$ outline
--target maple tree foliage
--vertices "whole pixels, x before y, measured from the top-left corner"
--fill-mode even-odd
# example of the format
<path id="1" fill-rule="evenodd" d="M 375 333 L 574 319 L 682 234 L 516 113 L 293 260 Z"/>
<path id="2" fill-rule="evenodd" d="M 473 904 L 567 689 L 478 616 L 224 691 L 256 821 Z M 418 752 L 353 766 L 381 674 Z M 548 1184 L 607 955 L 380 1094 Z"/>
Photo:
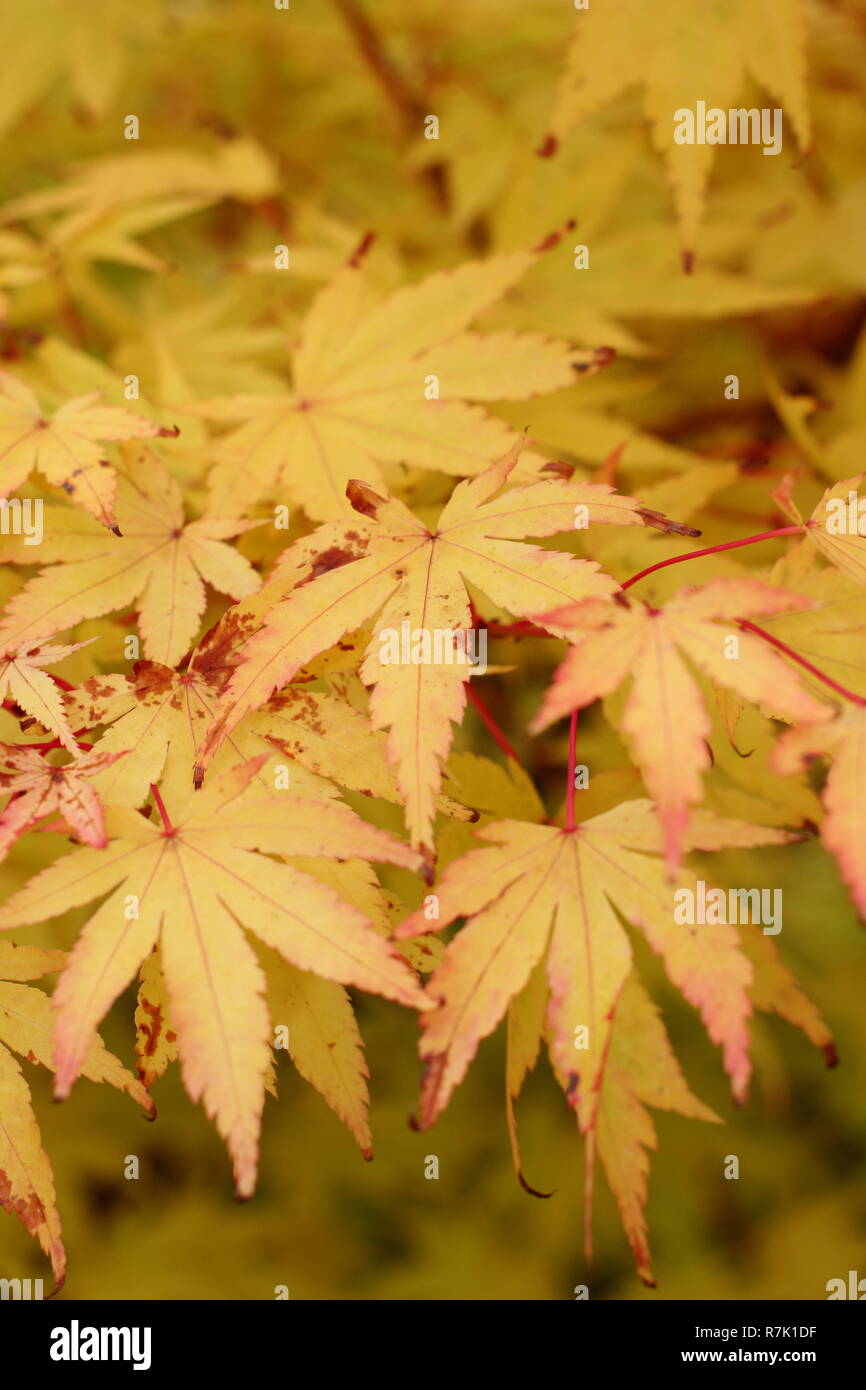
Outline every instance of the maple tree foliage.
<path id="1" fill-rule="evenodd" d="M 154 1114 L 151 1092 L 173 1066 L 226 1145 L 238 1197 L 255 1193 L 266 1095 L 279 1102 L 278 1051 L 320 1095 L 369 1159 L 373 1150 L 361 993 L 418 1015 L 422 1076 L 413 1125 L 433 1126 L 467 1076 L 482 1040 L 505 1027 L 504 1139 L 526 1192 L 517 1102 L 544 1049 L 586 1152 L 587 1254 L 597 1153 L 642 1280 L 654 1283 L 646 1210 L 654 1108 L 716 1125 L 724 1120 L 692 1092 L 645 961 L 655 955 L 716 1049 L 737 1105 L 748 1099 L 755 1011 L 779 1014 L 835 1064 L 830 1028 L 759 923 L 677 919 L 676 894 L 696 895 L 731 850 L 764 867 L 815 846 L 866 920 L 866 542 L 862 199 L 837 192 L 850 175 L 850 130 L 819 170 L 767 170 L 767 188 L 710 143 L 678 144 L 670 134 L 675 109 L 739 104 L 753 85 L 782 105 L 799 153 L 827 128 L 830 75 L 862 83 L 847 49 L 866 55 L 866 42 L 841 5 L 807 69 L 808 34 L 801 0 L 591 4 L 563 53 L 562 17 L 508 0 L 506 53 L 530 74 L 517 100 L 493 56 L 480 73 L 472 7 L 443 7 L 443 82 L 412 57 L 429 42 L 425 19 L 375 3 L 296 20 L 316 57 L 362 33 L 340 101 L 298 95 L 308 134 L 275 135 L 254 111 L 123 151 L 113 137 L 14 185 L 0 213 L 0 559 L 0 854 L 9 891 L 0 905 L 0 1202 L 37 1239 L 61 1284 L 66 1264 L 52 1173 L 19 1057 L 48 1067 L 58 1100 L 82 1077 L 114 1087 Z M 161 3 L 0 9 L 0 43 L 11 71 L 0 95 L 0 129 L 23 131 L 43 102 L 100 127 L 114 111 L 136 48 L 225 38 L 225 17 L 171 16 Z M 273 14 L 237 12 L 239 31 L 295 69 Z M 136 1074 L 103 1046 L 98 1030 L 109 1015 L 126 1026 Z M 347 157 L 342 99 L 370 133 Z M 442 112 L 442 141 L 423 139 L 426 106 Z M 379 18 L 399 30 L 394 61 L 376 33 Z M 830 267 L 821 258 L 830 227 L 840 252 Z M 821 325 L 801 348 L 808 310 Z"/>

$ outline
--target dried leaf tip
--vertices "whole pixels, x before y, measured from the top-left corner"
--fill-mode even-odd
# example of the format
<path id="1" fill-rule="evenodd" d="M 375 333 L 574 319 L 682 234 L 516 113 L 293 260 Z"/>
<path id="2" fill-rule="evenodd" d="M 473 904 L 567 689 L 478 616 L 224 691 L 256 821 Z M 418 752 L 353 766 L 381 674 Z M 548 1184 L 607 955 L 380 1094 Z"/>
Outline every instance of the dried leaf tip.
<path id="1" fill-rule="evenodd" d="M 347 485 L 346 490 L 347 499 L 354 510 L 366 516 L 375 517 L 379 507 L 385 504 L 387 499 L 381 496 L 361 480 L 351 479 Z"/>
<path id="2" fill-rule="evenodd" d="M 571 366 L 574 371 L 581 375 L 593 375 L 610 365 L 617 357 L 617 352 L 615 348 L 608 346 L 600 346 L 593 349 L 590 356 L 582 360 L 572 361 Z"/>
<path id="3" fill-rule="evenodd" d="M 546 1200 L 552 1197 L 556 1192 L 556 1188 L 548 1192 L 544 1192 L 534 1189 L 527 1181 L 521 1169 L 516 1169 L 516 1176 L 521 1187 L 527 1194 L 536 1198 Z"/>
<path id="4" fill-rule="evenodd" d="M 667 533 L 672 533 L 692 538 L 700 537 L 702 533 L 700 530 L 675 521 L 654 510 L 642 507 L 637 510 L 646 525 L 663 531 Z"/>

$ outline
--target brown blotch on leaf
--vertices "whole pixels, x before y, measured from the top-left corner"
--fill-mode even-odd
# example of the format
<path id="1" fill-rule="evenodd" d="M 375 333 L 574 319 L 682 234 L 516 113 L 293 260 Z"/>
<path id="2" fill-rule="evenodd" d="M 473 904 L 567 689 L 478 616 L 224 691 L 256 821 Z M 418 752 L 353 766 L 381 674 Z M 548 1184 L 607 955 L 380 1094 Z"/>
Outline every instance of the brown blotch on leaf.
<path id="1" fill-rule="evenodd" d="M 132 668 L 134 691 L 138 699 L 143 700 L 148 697 L 165 693 L 173 685 L 175 674 L 172 669 L 159 663 L 146 660 L 140 660 L 135 662 Z"/>
<path id="2" fill-rule="evenodd" d="M 35 1193 L 31 1193 L 27 1198 L 12 1198 L 11 1182 L 4 1173 L 0 1172 L 0 1205 L 10 1213 L 16 1215 L 23 1223 L 28 1230 L 35 1233 L 45 1221 L 45 1210 L 41 1201 Z"/>
<path id="3" fill-rule="evenodd" d="M 555 135 L 548 133 L 544 138 L 541 144 L 535 152 L 538 157 L 543 158 L 551 158 L 556 154 L 559 148 L 559 141 Z"/>
<path id="4" fill-rule="evenodd" d="M 257 625 L 254 616 L 239 614 L 235 608 L 229 608 L 216 625 L 207 633 L 194 658 L 194 670 L 190 671 L 215 689 L 219 689 L 238 663 L 240 649 Z"/>
<path id="5" fill-rule="evenodd" d="M 341 567 L 359 558 L 362 552 L 357 552 L 348 547 L 332 546 L 319 554 L 312 563 L 309 578 L 301 583 L 307 583 L 334 569 Z"/>
<path id="6" fill-rule="evenodd" d="M 162 1012 L 160 1005 L 153 1004 L 142 996 L 140 1003 L 145 1012 L 149 1014 L 153 1021 L 150 1026 L 143 1025 L 140 1030 L 146 1040 L 144 1051 L 144 1056 L 152 1056 L 156 1049 L 159 1037 Z M 139 1065 L 139 1077 L 143 1071 Z"/>

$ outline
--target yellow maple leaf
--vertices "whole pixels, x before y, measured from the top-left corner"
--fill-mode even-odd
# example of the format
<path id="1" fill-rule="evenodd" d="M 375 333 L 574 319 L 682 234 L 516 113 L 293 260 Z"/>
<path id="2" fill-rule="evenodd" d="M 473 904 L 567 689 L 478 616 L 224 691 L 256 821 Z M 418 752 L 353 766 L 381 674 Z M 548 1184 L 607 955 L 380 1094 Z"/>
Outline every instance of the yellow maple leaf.
<path id="1" fill-rule="evenodd" d="M 792 521 L 804 527 L 804 539 L 801 545 L 809 552 L 821 554 L 839 570 L 861 586 L 866 582 L 866 500 L 860 498 L 858 491 L 865 475 L 861 473 L 839 481 L 826 489 L 806 522 L 792 498 L 794 475 L 787 475 L 772 495 Z"/>
<path id="2" fill-rule="evenodd" d="M 117 513 L 120 524 L 117 539 L 70 508 L 54 508 L 46 512 L 45 535 L 37 558 L 49 564 L 8 602 L 0 628 L 0 642 L 16 644 L 139 601 L 139 631 L 146 656 L 171 665 L 185 655 L 197 631 L 206 600 L 205 582 L 237 599 L 254 591 L 261 582 L 247 560 L 225 541 L 259 523 L 205 517 L 186 523 L 181 489 L 152 451 L 138 446 L 124 451 L 124 466 L 118 474 Z M 15 555 L 19 562 L 33 561 L 36 556 L 22 544 Z"/>
<path id="3" fill-rule="evenodd" d="M 28 108 L 51 91 L 60 79 L 66 81 L 76 102 L 93 117 L 105 117 L 132 56 L 133 46 L 155 37 L 163 16 L 160 0 L 144 0 L 131 7 L 122 0 L 92 0 L 85 6 L 70 6 L 62 0 L 42 0 L 36 8 L 5 5 L 0 9 L 0 50 L 5 54 L 6 78 L 0 98 L 0 131 L 5 132 Z"/>
<path id="4" fill-rule="evenodd" d="M 384 490 L 380 464 L 406 463 L 459 476 L 476 474 L 507 450 L 515 433 L 473 403 L 504 398 L 520 399 L 572 383 L 574 354 L 566 343 L 531 334 L 467 332 L 467 326 L 517 282 L 541 253 L 516 251 L 437 273 L 381 299 L 359 265 L 349 264 L 318 294 L 307 316 L 292 363 L 293 392 L 199 402 L 194 411 L 216 421 L 242 422 L 215 444 L 216 462 L 210 476 L 214 509 L 239 511 L 265 494 L 287 495 L 314 520 L 346 515 L 346 484 L 355 477 Z"/>
<path id="5" fill-rule="evenodd" d="M 12 1051 L 54 1070 L 49 1048 L 52 1019 L 51 1002 L 45 993 L 24 983 L 62 969 L 67 957 L 64 952 L 0 941 L 0 1205 L 17 1216 L 37 1239 L 50 1260 L 58 1289 L 65 1277 L 65 1257 L 51 1164 L 43 1149 L 38 1125 L 31 1104 L 29 1089 Z M 131 1095 L 153 1118 L 154 1106 L 141 1085 L 104 1046 L 100 1038 L 94 1034 L 81 1060 L 81 1073 L 97 1083 L 103 1081 Z"/>
<path id="6" fill-rule="evenodd" d="M 239 1195 L 250 1196 L 254 1188 L 270 1034 L 262 973 L 240 922 L 293 964 L 340 983 L 351 983 L 412 1006 L 427 1004 L 409 967 L 360 912 L 323 883 L 269 855 L 345 858 L 346 853 L 416 869 L 419 857 L 391 836 L 364 823 L 346 807 L 264 792 L 253 780 L 267 760 L 266 754 L 214 779 L 203 793 L 193 793 L 173 820 L 160 804 L 161 826 L 130 810 L 115 808 L 108 812 L 109 848 L 76 850 L 35 877 L 0 908 L 0 930 L 51 917 L 108 893 L 82 933 L 54 994 L 56 1094 L 64 1098 L 78 1075 L 98 1023 L 159 941 L 184 1082 L 193 1100 L 202 1100 L 230 1149 Z"/>
<path id="7" fill-rule="evenodd" d="M 222 694 L 217 719 L 200 749 L 198 777 L 224 739 L 248 712 L 261 705 L 308 661 L 375 614 L 376 620 L 361 671 L 363 681 L 374 688 L 369 711 L 375 728 L 389 728 L 388 760 L 395 769 L 413 843 L 429 847 L 435 796 L 452 738 L 451 724 L 459 721 L 465 708 L 465 685 L 471 674 L 466 634 L 474 629 L 466 583 L 472 584 L 519 618 L 538 611 L 543 598 L 611 596 L 617 584 L 593 562 L 519 542 L 527 534 L 543 537 L 574 528 L 577 507 L 585 509 L 587 523 L 681 529 L 608 486 L 554 478 L 502 493 L 518 455 L 519 445 L 475 479 L 460 483 L 431 531 L 397 499 L 382 497 L 360 482 L 349 485 L 357 519 L 348 524 L 330 523 L 286 551 L 273 580 L 253 601 L 230 612 L 229 621 L 251 635 L 241 651 L 241 663 Z M 547 629 L 562 633 L 564 629 L 552 620 Z M 415 658 L 408 648 L 419 643 Z"/>
<path id="8" fill-rule="evenodd" d="M 0 698 L 8 698 L 23 712 L 53 734 L 75 756 L 78 752 L 78 745 L 69 725 L 60 688 L 43 668 L 60 661 L 85 646 L 87 641 L 66 645 L 29 642 L 6 644 L 5 639 L 0 641 Z"/>
<path id="9" fill-rule="evenodd" d="M 0 371 L 0 494 L 7 496 L 37 470 L 53 485 L 60 487 L 105 526 L 119 534 L 114 513 L 116 477 L 100 446 L 100 442 L 175 435 L 177 430 L 164 428 L 120 408 L 100 404 L 100 391 L 72 399 L 47 419 L 31 389 L 6 371 Z"/>
<path id="10" fill-rule="evenodd" d="M 810 143 L 810 121 L 805 82 L 805 18 L 802 0 L 715 0 L 703 5 L 690 0 L 618 0 L 614 3 L 593 3 L 578 18 L 552 114 L 550 143 L 566 135 L 580 121 L 635 87 L 643 88 L 643 107 L 656 149 L 665 159 L 679 218 L 685 264 L 690 267 L 704 195 L 717 144 L 729 139 L 729 114 L 742 95 L 748 77 L 783 105 L 802 149 Z M 702 140 L 703 130 L 694 130 L 692 143 L 677 143 L 674 124 L 680 112 L 689 110 L 700 126 L 700 111 L 723 110 L 725 119 L 724 139 Z"/>
<path id="11" fill-rule="evenodd" d="M 711 1039 L 721 1046 L 735 1097 L 744 1099 L 749 1078 L 748 1033 L 750 967 L 729 927 L 709 923 L 685 926 L 674 921 L 675 890 L 657 856 L 663 840 L 649 801 L 628 801 L 569 830 L 514 821 L 499 821 L 474 832 L 490 847 L 473 851 L 449 865 L 436 889 L 439 916 L 431 920 L 423 908 L 409 916 L 397 931 L 398 938 L 441 929 L 462 916 L 468 923 L 447 947 L 444 962 L 431 976 L 426 989 L 439 1008 L 422 1017 L 421 1055 L 426 1064 L 418 1120 L 421 1128 L 433 1123 L 464 1076 L 482 1038 L 492 1032 L 540 960 L 545 959 L 550 992 L 547 1019 L 552 1064 L 568 1077 L 567 1092 L 584 1133 L 594 1128 L 614 1006 L 632 965 L 632 951 L 618 914 L 642 930 L 650 946 L 663 957 L 670 979 L 700 1012 Z M 687 844 L 702 849 L 788 843 L 791 834 L 701 813 L 694 817 Z M 695 877 L 680 870 L 675 883 L 694 891 Z"/>

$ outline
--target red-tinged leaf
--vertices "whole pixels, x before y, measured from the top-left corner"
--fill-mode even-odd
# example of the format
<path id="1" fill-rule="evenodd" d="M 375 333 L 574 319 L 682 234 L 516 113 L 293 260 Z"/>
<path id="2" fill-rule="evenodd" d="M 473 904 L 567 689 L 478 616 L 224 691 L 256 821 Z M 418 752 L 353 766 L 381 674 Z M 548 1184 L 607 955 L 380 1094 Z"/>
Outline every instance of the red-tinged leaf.
<path id="1" fill-rule="evenodd" d="M 0 861 L 5 857 L 15 840 L 28 828 L 48 815 L 58 813 L 68 829 L 79 842 L 101 849 L 107 845 L 102 804 L 90 780 L 122 757 L 124 753 L 87 752 L 65 766 L 54 766 L 43 757 L 38 749 L 0 743 L 0 792 L 12 793 L 12 797 L 0 816 Z"/>
<path id="2" fill-rule="evenodd" d="M 564 715 L 610 693 L 626 679 L 632 680 L 622 723 L 665 830 L 665 860 L 672 874 L 680 863 L 690 810 L 701 798 L 702 774 L 710 765 L 706 741 L 712 725 L 685 657 L 713 680 L 788 721 L 815 722 L 828 719 L 833 711 L 807 693 L 795 672 L 762 639 L 738 628 L 737 619 L 760 613 L 770 614 L 808 607 L 808 599 L 754 581 L 718 579 L 699 589 L 685 589 L 660 611 L 632 601 L 617 605 L 581 604 L 547 617 L 566 628 L 571 624 L 575 645 L 559 668 L 532 727 L 537 732 Z"/>

